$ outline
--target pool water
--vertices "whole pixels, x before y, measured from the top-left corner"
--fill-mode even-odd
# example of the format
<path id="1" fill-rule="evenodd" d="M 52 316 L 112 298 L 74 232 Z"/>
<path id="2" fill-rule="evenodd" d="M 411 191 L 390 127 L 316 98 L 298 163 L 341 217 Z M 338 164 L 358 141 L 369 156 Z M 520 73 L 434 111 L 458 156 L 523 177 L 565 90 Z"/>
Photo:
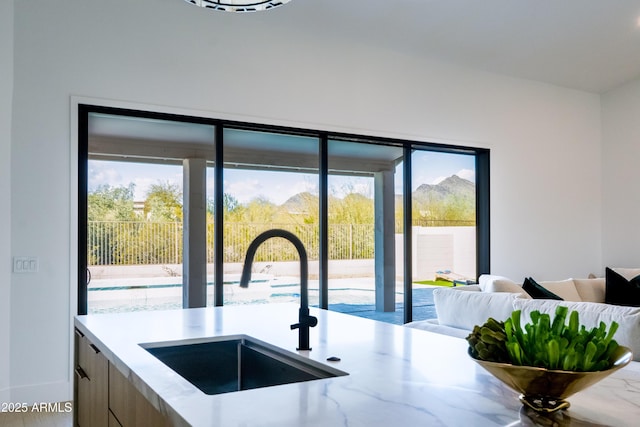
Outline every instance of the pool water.
<path id="1" fill-rule="evenodd" d="M 182 309 L 182 283 L 157 283 L 146 284 L 121 283 L 103 287 L 95 283 L 88 291 L 89 314 L 158 310 Z M 402 291 L 396 291 L 396 311 L 384 313 L 375 311 L 375 290 L 371 279 L 342 279 L 330 282 L 329 295 L 329 309 L 397 324 L 403 324 Z M 297 278 L 279 278 L 271 280 L 254 280 L 248 288 L 240 288 L 236 282 L 225 283 L 223 297 L 224 305 L 282 303 L 289 302 L 298 303 L 300 298 Z M 433 287 L 420 287 L 413 291 L 413 307 L 414 319 L 436 318 L 432 293 Z M 310 283 L 309 304 L 316 307 L 320 304 L 317 280 Z M 207 285 L 207 305 L 212 307 L 214 298 L 213 283 Z"/>

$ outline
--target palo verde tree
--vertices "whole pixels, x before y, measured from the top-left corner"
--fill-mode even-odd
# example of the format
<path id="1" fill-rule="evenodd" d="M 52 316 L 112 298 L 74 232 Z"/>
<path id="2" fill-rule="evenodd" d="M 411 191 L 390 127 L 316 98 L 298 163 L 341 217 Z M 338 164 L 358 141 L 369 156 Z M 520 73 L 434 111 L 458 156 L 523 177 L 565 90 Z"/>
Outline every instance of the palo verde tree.
<path id="1" fill-rule="evenodd" d="M 134 212 L 134 196 L 135 184 L 131 183 L 126 187 L 122 186 L 113 187 L 108 185 L 99 186 L 94 190 L 89 192 L 87 196 L 88 206 L 87 217 L 88 221 L 129 221 L 137 219 Z"/>
<path id="2" fill-rule="evenodd" d="M 167 182 L 160 182 L 151 185 L 147 193 L 144 210 L 145 216 L 149 221 L 168 222 L 181 222 L 183 217 L 182 192 L 178 185 Z"/>

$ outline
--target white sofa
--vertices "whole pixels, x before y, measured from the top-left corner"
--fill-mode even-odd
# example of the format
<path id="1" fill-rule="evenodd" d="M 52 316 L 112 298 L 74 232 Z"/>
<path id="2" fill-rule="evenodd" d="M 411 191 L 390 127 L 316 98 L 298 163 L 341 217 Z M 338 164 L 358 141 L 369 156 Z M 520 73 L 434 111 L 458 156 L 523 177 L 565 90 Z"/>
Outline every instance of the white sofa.
<path id="1" fill-rule="evenodd" d="M 629 347 L 634 355 L 634 360 L 640 361 L 640 307 L 630 307 L 605 304 L 605 278 L 585 279 L 570 279 L 553 282 L 539 282 L 540 285 L 565 300 L 533 299 L 522 289 L 521 285 L 505 277 L 484 275 L 479 278 L 479 284 L 450 288 L 436 288 L 433 293 L 437 319 L 415 321 L 405 325 L 409 327 L 426 330 L 461 338 L 466 338 L 475 326 L 485 323 L 489 317 L 499 320 L 506 320 L 514 310 L 521 309 L 524 321 L 528 322 L 531 311 L 536 310 L 553 315 L 558 304 L 567 306 L 570 311 L 575 310 L 579 312 L 580 322 L 588 328 L 597 327 L 602 320 L 608 325 L 614 320 L 620 325 L 614 337 L 619 344 Z"/>

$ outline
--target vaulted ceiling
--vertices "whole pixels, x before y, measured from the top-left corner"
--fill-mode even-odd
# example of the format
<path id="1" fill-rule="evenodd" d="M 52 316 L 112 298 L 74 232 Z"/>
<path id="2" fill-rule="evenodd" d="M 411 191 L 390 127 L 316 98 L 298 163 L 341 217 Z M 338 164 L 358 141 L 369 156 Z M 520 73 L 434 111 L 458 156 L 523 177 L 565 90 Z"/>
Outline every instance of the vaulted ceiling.
<path id="1" fill-rule="evenodd" d="M 304 32 L 313 32 L 444 62 L 500 74 L 539 81 L 592 92 L 601 93 L 640 76 L 640 1 L 636 0 L 294 0 L 280 8 L 260 13 L 273 13 L 269 21 Z"/>

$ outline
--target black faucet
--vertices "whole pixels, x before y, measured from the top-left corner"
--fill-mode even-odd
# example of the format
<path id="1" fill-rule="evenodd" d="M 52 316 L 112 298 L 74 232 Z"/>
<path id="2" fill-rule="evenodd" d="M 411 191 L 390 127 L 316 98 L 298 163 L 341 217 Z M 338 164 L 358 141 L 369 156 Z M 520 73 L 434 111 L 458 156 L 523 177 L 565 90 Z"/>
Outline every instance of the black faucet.
<path id="1" fill-rule="evenodd" d="M 317 318 L 309 315 L 308 300 L 308 259 L 306 251 L 301 241 L 292 233 L 288 231 L 280 229 L 272 229 L 264 232 L 257 236 L 252 242 L 247 250 L 245 261 L 240 281 L 240 287 L 247 288 L 251 277 L 251 267 L 257 248 L 266 240 L 273 237 L 279 237 L 287 239 L 294 245 L 298 252 L 300 260 L 300 287 L 301 285 L 299 317 L 298 323 L 291 325 L 291 329 L 299 329 L 299 346 L 296 350 L 312 350 L 309 346 L 309 328 L 317 325 Z"/>

